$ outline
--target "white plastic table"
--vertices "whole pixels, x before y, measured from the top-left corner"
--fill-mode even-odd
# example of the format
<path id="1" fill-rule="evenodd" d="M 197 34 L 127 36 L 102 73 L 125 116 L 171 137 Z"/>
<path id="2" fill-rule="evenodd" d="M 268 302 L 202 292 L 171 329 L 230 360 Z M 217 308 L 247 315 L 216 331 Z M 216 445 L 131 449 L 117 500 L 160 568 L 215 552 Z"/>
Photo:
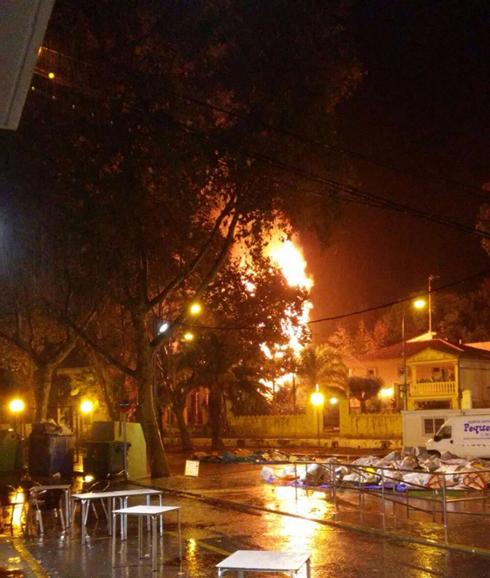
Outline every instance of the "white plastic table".
<path id="1" fill-rule="evenodd" d="M 58 490 L 63 491 L 65 504 L 64 509 L 64 520 L 61 514 L 63 531 L 71 526 L 72 516 L 71 484 L 36 484 L 29 489 L 29 493 L 33 498 L 37 498 L 39 494 L 45 491 Z M 41 536 L 44 532 L 42 519 L 41 517 L 40 530 Z"/>
<path id="2" fill-rule="evenodd" d="M 64 492 L 65 508 L 65 526 L 68 528 L 71 524 L 71 515 L 72 511 L 71 506 L 71 484 L 37 484 L 28 489 L 32 496 L 43 491 L 60 490 Z"/>
<path id="3" fill-rule="evenodd" d="M 150 517 L 151 521 L 151 550 L 152 572 L 158 572 L 158 563 L 157 559 L 158 553 L 157 539 L 158 535 L 157 522 L 158 518 L 162 523 L 163 514 L 174 511 L 177 511 L 178 529 L 179 555 L 180 566 L 182 567 L 182 550 L 181 529 L 180 506 L 162 506 L 143 505 L 139 506 L 135 506 L 113 510 L 112 515 L 112 524 L 113 528 L 112 539 L 112 566 L 115 567 L 116 550 L 117 516 L 121 516 L 121 526 L 126 518 L 133 515 L 138 517 L 138 549 L 139 559 L 143 558 L 143 535 L 142 530 L 144 517 Z"/>
<path id="4" fill-rule="evenodd" d="M 278 551 L 267 551 L 239 550 L 232 554 L 224 560 L 217 564 L 218 572 L 218 578 L 221 578 L 225 572 L 233 571 L 238 573 L 238 578 L 244 578 L 245 572 L 266 572 L 283 573 L 292 577 L 297 576 L 301 569 L 306 565 L 306 574 L 307 578 L 311 578 L 310 553 L 297 553 Z"/>
<path id="5" fill-rule="evenodd" d="M 108 529 L 109 535 L 113 534 L 111 513 L 114 509 L 116 499 L 119 499 L 123 508 L 127 507 L 129 497 L 142 496 L 146 496 L 146 504 L 148 507 L 152 496 L 158 496 L 159 500 L 159 506 L 162 506 L 163 491 L 149 488 L 139 488 L 134 489 L 94 492 L 78 493 L 72 494 L 72 501 L 80 500 L 81 506 L 81 543 L 85 545 L 86 539 L 86 523 L 88 515 L 88 506 L 91 500 L 106 500 L 106 509 L 108 517 Z M 123 541 L 126 537 L 126 528 L 125 517 L 121 526 L 121 538 Z M 163 531 L 162 524 L 159 530 Z"/>

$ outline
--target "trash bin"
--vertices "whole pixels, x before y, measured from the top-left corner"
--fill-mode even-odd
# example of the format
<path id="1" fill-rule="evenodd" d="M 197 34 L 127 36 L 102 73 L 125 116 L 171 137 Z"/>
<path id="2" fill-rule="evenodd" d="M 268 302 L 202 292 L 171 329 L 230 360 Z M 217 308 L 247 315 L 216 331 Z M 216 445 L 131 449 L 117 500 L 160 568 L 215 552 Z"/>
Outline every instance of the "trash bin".
<path id="1" fill-rule="evenodd" d="M 124 470 L 124 442 L 120 441 L 91 441 L 85 442 L 86 454 L 84 460 L 84 473 L 93 475 L 98 478 L 104 478 L 111 474 L 116 474 Z M 129 448 L 130 444 L 128 442 L 126 452 Z"/>
<path id="2" fill-rule="evenodd" d="M 13 472 L 21 468 L 22 464 L 20 459 L 21 455 L 21 448 L 19 436 L 14 432 L 10 430 L 0 430 L 0 473 L 6 473 Z"/>
<path id="3" fill-rule="evenodd" d="M 73 475 L 74 454 L 74 435 L 61 435 L 53 433 L 31 433 L 29 440 L 29 470 L 31 475 L 49 477 L 58 473 L 62 476 L 67 477 Z"/>

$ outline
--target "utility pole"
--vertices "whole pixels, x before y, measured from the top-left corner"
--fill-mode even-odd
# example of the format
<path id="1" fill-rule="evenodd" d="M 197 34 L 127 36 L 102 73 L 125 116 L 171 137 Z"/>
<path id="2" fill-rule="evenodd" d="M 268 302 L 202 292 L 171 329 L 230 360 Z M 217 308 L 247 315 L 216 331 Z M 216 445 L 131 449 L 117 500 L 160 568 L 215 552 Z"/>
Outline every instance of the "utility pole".
<path id="1" fill-rule="evenodd" d="M 403 310 L 402 315 L 402 324 L 401 328 L 402 334 L 402 360 L 403 382 L 403 395 L 402 402 L 404 411 L 408 409 L 408 390 L 407 375 L 406 352 L 406 345 L 405 322 L 405 310 Z"/>
<path id="2" fill-rule="evenodd" d="M 432 338 L 432 281 L 439 278 L 439 276 L 430 274 L 428 277 L 428 301 L 429 329 L 429 333 Z"/>

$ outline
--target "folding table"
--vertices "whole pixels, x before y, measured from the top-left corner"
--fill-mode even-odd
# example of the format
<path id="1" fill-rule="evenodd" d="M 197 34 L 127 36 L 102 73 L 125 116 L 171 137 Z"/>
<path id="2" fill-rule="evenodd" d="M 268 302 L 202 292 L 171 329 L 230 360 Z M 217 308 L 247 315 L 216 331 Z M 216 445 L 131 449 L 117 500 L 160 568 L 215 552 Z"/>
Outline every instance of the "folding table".
<path id="1" fill-rule="evenodd" d="M 158 496 L 159 500 L 159 505 L 162 506 L 163 491 L 149 488 L 139 488 L 137 489 L 118 490 L 112 491 L 91 492 L 71 494 L 73 502 L 77 500 L 81 502 L 81 543 L 85 545 L 86 539 L 86 523 L 88 515 L 88 506 L 90 501 L 97 500 L 106 501 L 105 507 L 108 518 L 108 531 L 110 536 L 112 533 L 112 517 L 111 513 L 114 508 L 116 499 L 118 498 L 122 507 L 127 507 L 129 497 L 142 496 L 146 497 L 146 504 L 148 507 L 152 496 Z M 125 519 L 123 516 L 121 527 L 121 539 L 126 539 L 126 526 Z M 161 524 L 160 530 L 162 533 L 163 529 Z"/>
<path id="2" fill-rule="evenodd" d="M 113 510 L 112 515 L 113 520 L 112 523 L 113 530 L 112 535 L 112 566 L 115 567 L 115 557 L 117 526 L 117 515 L 121 516 L 121 525 L 123 525 L 127 516 L 138 516 L 138 547 L 139 559 L 143 558 L 143 534 L 142 529 L 144 517 L 150 517 L 151 521 L 151 550 L 152 572 L 157 572 L 158 568 L 158 563 L 157 558 L 158 554 L 157 539 L 158 535 L 157 524 L 157 520 L 160 519 L 160 527 L 162 522 L 163 514 L 174 511 L 177 511 L 178 527 L 179 559 L 182 568 L 182 550 L 181 529 L 180 506 L 171 506 L 141 505 Z"/>
<path id="3" fill-rule="evenodd" d="M 262 572 L 283 573 L 292 577 L 298 576 L 303 567 L 306 567 L 306 574 L 307 578 L 311 578 L 310 554 L 278 551 L 269 551 L 239 550 L 232 554 L 224 560 L 217 564 L 218 572 L 218 578 L 221 578 L 225 572 L 237 572 L 239 578 L 244 578 L 245 572 Z"/>

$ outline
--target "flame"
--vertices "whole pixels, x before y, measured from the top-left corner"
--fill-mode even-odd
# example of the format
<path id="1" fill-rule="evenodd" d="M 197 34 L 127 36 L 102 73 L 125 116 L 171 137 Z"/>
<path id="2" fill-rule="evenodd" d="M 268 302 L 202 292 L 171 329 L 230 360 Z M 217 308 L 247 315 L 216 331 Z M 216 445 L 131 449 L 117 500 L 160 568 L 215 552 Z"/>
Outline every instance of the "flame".
<path id="1" fill-rule="evenodd" d="M 314 284 L 314 280 L 307 272 L 307 264 L 297 236 L 289 236 L 291 226 L 278 219 L 274 228 L 270 234 L 263 251 L 263 255 L 269 259 L 272 266 L 279 270 L 290 287 L 298 288 L 308 294 Z M 299 313 L 289 306 L 285 309 L 281 323 L 282 331 L 287 340 L 287 344 L 271 346 L 264 343 L 260 346 L 265 359 L 276 361 L 279 365 L 288 352 L 292 352 L 298 358 L 303 348 L 303 344 L 309 335 L 308 323 L 313 306 L 310 300 L 305 299 Z M 251 295 L 255 294 L 256 288 L 253 272 L 253 260 L 245 244 L 237 242 L 232 251 L 233 257 L 239 265 L 243 272 L 243 289 Z M 278 387 L 293 383 L 294 374 L 284 372 L 284 374 L 277 377 L 274 382 L 264 379 L 259 380 L 273 392 Z"/>
<path id="2" fill-rule="evenodd" d="M 302 250 L 295 240 L 287 239 L 282 232 L 276 232 L 271 236 L 271 240 L 265 248 L 265 254 L 282 273 L 289 286 L 299 288 L 309 292 L 313 286 L 313 278 L 306 273 L 307 264 Z M 298 356 L 303 348 L 302 341 L 308 333 L 308 322 L 310 318 L 310 312 L 313 306 L 310 300 L 305 300 L 300 315 L 296 315 L 291 308 L 285 310 L 282 325 L 284 335 L 289 339 L 288 347 Z"/>
<path id="3" fill-rule="evenodd" d="M 308 276 L 306 272 L 306 268 L 307 264 L 302 251 L 292 240 L 282 238 L 275 234 L 265 249 L 265 255 L 270 258 L 274 265 L 280 269 L 290 287 L 296 287 L 310 291 L 314 283 L 312 277 Z"/>
<path id="4" fill-rule="evenodd" d="M 314 283 L 313 278 L 306 273 L 307 265 L 303 252 L 296 239 L 287 239 L 283 231 L 277 231 L 272 234 L 271 238 L 264 251 L 265 256 L 269 258 L 273 265 L 279 269 L 289 286 L 299 288 L 309 293 Z M 305 300 L 299 314 L 290 307 L 286 308 L 281 324 L 283 333 L 289 343 L 285 346 L 277 346 L 272 348 L 263 343 L 261 347 L 264 355 L 267 359 L 280 361 L 285 355 L 287 350 L 292 351 L 295 356 L 299 356 L 303 348 L 303 343 L 309 332 L 308 323 L 313 306 L 310 300 Z M 293 383 L 294 375 L 290 373 L 284 373 L 272 382 L 266 379 L 260 380 L 273 392 L 278 387 Z"/>

